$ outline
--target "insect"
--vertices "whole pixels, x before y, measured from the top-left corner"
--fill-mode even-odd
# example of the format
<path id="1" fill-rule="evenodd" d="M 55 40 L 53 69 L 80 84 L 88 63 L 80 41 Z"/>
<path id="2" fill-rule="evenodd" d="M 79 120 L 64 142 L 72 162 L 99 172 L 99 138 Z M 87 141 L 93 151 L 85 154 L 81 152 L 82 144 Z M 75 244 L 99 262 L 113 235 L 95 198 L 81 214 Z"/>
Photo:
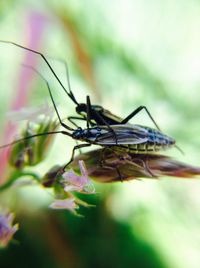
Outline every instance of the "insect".
<path id="1" fill-rule="evenodd" d="M 69 136 L 76 140 L 85 142 L 87 143 L 77 145 L 73 147 L 72 155 L 70 161 L 64 166 L 66 167 L 73 161 L 75 152 L 78 149 L 89 146 L 93 144 L 102 146 L 105 148 L 110 148 L 117 151 L 125 152 L 146 154 L 154 152 L 171 147 L 171 146 L 175 145 L 175 140 L 159 131 L 148 127 L 144 127 L 139 125 L 131 125 L 127 124 L 119 125 L 112 125 L 112 127 L 115 132 L 118 142 L 116 146 L 116 141 L 111 130 L 106 126 L 86 128 L 86 129 L 79 128 L 75 129 L 71 128 L 65 124 L 64 128 L 68 130 L 55 131 L 40 133 L 33 135 L 22 138 L 24 139 L 17 140 L 9 144 L 1 146 L 0 148 L 2 148 L 13 145 L 24 140 L 33 138 L 45 135 L 57 134 L 61 134 Z"/>
<path id="2" fill-rule="evenodd" d="M 77 140 L 85 141 L 89 143 L 111 148 L 117 151 L 135 153 L 139 154 L 149 153 L 155 152 L 169 147 L 175 145 L 175 140 L 159 131 L 151 128 L 137 125 L 122 124 L 124 125 L 112 125 L 112 127 L 115 132 L 118 142 L 116 146 L 115 138 L 110 130 L 106 126 L 96 127 L 85 129 L 79 128 L 73 131 L 71 137 Z"/>
<path id="3" fill-rule="evenodd" d="M 87 127 L 91 126 L 100 125 L 98 126 L 105 125 L 113 132 L 114 136 L 115 135 L 112 129 L 111 125 L 116 125 L 120 124 L 120 125 L 128 123 L 131 118 L 132 118 L 141 111 L 145 110 L 147 114 L 158 130 L 160 130 L 159 126 L 157 124 L 150 113 L 146 107 L 147 106 L 140 106 L 130 113 L 127 117 L 123 119 L 113 114 L 108 110 L 99 105 L 92 105 L 89 96 L 86 96 L 86 103 L 78 103 L 71 89 L 69 74 L 68 68 L 66 62 L 65 64 L 67 77 L 68 89 L 68 91 L 63 84 L 47 59 L 43 54 L 35 50 L 31 49 L 10 41 L 0 40 L 1 43 L 5 43 L 13 45 L 25 50 L 27 50 L 31 52 L 40 56 L 44 61 L 64 91 L 68 96 L 74 103 L 76 106 L 75 110 L 80 117 L 74 116 L 72 116 L 68 117 L 69 121 L 75 125 L 77 127 L 79 126 L 73 121 L 76 120 L 85 120 L 87 123 Z"/>
<path id="4" fill-rule="evenodd" d="M 46 135 L 61 134 L 69 136 L 78 141 L 83 141 L 87 143 L 77 145 L 73 147 L 72 155 L 70 161 L 64 166 L 66 167 L 73 161 L 75 152 L 78 149 L 89 146 L 93 144 L 102 146 L 105 148 L 110 148 L 117 151 L 135 153 L 150 153 L 158 151 L 169 147 L 175 145 L 175 140 L 164 134 L 160 131 L 155 129 L 138 125 L 129 124 L 117 125 L 112 125 L 112 130 L 111 130 L 105 125 L 92 127 L 84 129 L 80 128 L 74 129 L 70 127 L 66 124 L 62 122 L 59 112 L 57 108 L 50 89 L 49 83 L 45 80 L 52 102 L 60 124 L 65 130 L 57 131 L 52 131 L 35 134 L 36 135 L 31 135 L 2 146 L 0 148 L 10 146 L 22 141 L 33 138 Z M 115 137 L 112 131 L 113 130 L 115 134 Z M 115 143 L 117 138 L 117 144 Z"/>
<path id="5" fill-rule="evenodd" d="M 162 133 L 145 106 L 140 106 L 127 117 L 120 122 L 120 118 L 113 115 L 102 107 L 97 105 L 91 105 L 89 95 L 86 99 L 86 104 L 79 104 L 76 100 L 71 90 L 69 80 L 68 69 L 67 72 L 67 76 L 69 88 L 69 93 L 65 88 L 57 75 L 43 54 L 34 50 L 22 46 L 12 42 L 0 40 L 0 42 L 9 43 L 32 52 L 41 56 L 48 66 L 55 77 L 72 101 L 77 105 L 76 110 L 78 114 L 82 115 L 82 118 L 74 117 L 72 119 L 77 119 L 86 120 L 87 124 L 87 128 L 85 129 L 80 128 L 74 129 L 70 127 L 62 121 L 59 113 L 54 101 L 50 87 L 48 82 L 44 79 L 47 85 L 48 91 L 60 124 L 65 130 L 40 133 L 30 136 L 25 137 L 22 139 L 0 147 L 1 148 L 9 146 L 27 139 L 38 137 L 44 135 L 58 134 L 59 133 L 69 136 L 76 140 L 87 142 L 84 144 L 76 145 L 73 149 L 71 158 L 65 167 L 73 161 L 75 150 L 94 144 L 102 146 L 106 148 L 111 148 L 116 151 L 142 153 L 149 153 L 164 149 L 175 144 L 175 140 Z M 158 130 L 151 128 L 126 123 L 142 109 L 145 109 L 156 126 Z"/>

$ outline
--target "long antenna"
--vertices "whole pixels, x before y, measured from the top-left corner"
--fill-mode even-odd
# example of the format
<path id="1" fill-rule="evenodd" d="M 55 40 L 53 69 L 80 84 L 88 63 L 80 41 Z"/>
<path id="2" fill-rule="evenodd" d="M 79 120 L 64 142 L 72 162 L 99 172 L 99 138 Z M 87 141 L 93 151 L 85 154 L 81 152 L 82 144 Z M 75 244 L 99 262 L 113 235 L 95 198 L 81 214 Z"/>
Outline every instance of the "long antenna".
<path id="1" fill-rule="evenodd" d="M 55 110 L 60 123 L 63 127 L 71 131 L 75 130 L 71 128 L 64 123 L 62 121 L 59 113 L 54 100 L 52 94 L 50 87 L 48 82 L 44 77 L 38 70 L 31 66 L 24 64 L 21 65 L 24 67 L 29 68 L 31 69 L 39 75 L 43 80 L 46 84 L 48 89 L 49 94 Z"/>
<path id="2" fill-rule="evenodd" d="M 79 104 L 76 99 L 71 89 L 71 87 L 69 75 L 69 71 L 68 64 L 67 65 L 66 61 L 62 60 L 59 59 L 59 61 L 65 65 L 65 67 L 67 79 L 68 86 L 69 90 L 69 94 L 71 95 L 71 98 L 78 106 Z"/>
<path id="3" fill-rule="evenodd" d="M 65 131 L 53 131 L 49 132 L 45 132 L 32 135 L 24 137 L 24 138 L 19 139 L 7 144 L 0 146 L 0 149 L 5 148 L 11 146 L 20 142 L 22 142 L 29 139 L 42 136 L 49 135 L 58 134 L 62 134 L 67 135 L 71 137 L 72 136 L 71 133 L 69 133 Z"/>
<path id="4" fill-rule="evenodd" d="M 68 92 L 64 86 L 55 72 L 47 59 L 43 54 L 37 51 L 23 46 L 11 41 L 1 40 L 0 41 L 1 43 L 5 43 L 13 45 L 23 49 L 31 52 L 35 54 L 40 55 L 43 60 L 44 60 L 47 65 L 58 82 L 65 92 L 70 98 L 74 103 L 78 105 L 78 103 L 75 98 L 71 90 L 71 87 L 69 87 L 70 93 Z M 70 85 L 69 80 L 68 67 L 67 69 L 67 75 L 68 85 Z"/>

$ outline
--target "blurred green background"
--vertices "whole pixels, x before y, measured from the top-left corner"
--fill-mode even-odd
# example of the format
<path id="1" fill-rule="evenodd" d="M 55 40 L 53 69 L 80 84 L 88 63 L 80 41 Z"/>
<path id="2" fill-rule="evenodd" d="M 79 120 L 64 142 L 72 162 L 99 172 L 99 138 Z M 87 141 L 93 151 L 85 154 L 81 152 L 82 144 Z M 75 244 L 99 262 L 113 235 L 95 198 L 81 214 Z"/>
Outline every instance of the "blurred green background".
<path id="1" fill-rule="evenodd" d="M 200 7 L 199 1 L 169 0 L 165 1 L 123 0 L 99 1 L 77 0 L 54 1 L 0 0 L 0 39 L 13 41 L 40 51 L 49 57 L 53 66 L 67 87 L 65 66 L 55 59 L 62 59 L 68 63 L 72 89 L 79 102 L 85 102 L 85 98 L 88 93 L 93 103 L 100 104 L 123 118 L 140 105 L 146 105 L 162 130 L 167 134 L 175 138 L 179 147 L 185 152 L 183 156 L 176 148 L 165 153 L 188 164 L 199 165 L 200 131 Z M 16 212 L 20 230 L 15 234 L 16 241 L 11 243 L 8 248 L 0 252 L 0 267 L 81 267 L 105 267 L 200 268 L 200 182 L 196 179 L 183 179 L 164 178 L 160 180 L 144 180 L 106 185 L 95 184 L 98 194 L 92 197 L 86 196 L 82 198 L 97 206 L 80 210 L 85 218 L 76 218 L 68 212 L 54 211 L 47 209 L 51 195 L 36 186 L 28 186 L 18 190 L 13 189 L 1 194 L 1 206 L 9 206 Z M 2 137 L 7 120 L 5 113 L 11 109 L 15 98 L 18 94 L 23 80 L 21 62 L 29 63 L 26 52 L 7 44 L 0 44 L 0 120 Z M 34 64 L 51 84 L 53 94 L 63 118 L 75 114 L 74 105 L 64 93 L 42 60 L 37 57 L 33 57 Z M 55 164 L 63 164 L 69 159 L 74 142 L 65 137 L 57 137 L 46 160 L 35 169 L 42 174 Z M 35 73 L 27 78 L 28 94 L 24 102 L 26 107 L 37 106 L 50 101 L 45 84 Z M 142 112 L 131 121 L 153 127 L 148 117 Z"/>

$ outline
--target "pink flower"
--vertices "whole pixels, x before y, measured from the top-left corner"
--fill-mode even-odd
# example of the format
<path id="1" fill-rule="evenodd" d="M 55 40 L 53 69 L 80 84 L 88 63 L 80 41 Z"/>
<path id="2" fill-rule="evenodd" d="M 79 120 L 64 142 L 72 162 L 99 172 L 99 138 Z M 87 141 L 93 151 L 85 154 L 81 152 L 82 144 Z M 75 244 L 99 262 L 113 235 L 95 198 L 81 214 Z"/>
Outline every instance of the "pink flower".
<path id="1" fill-rule="evenodd" d="M 53 209 L 65 209 L 70 210 L 70 211 L 75 213 L 75 210 L 79 208 L 79 207 L 75 202 L 75 198 L 73 197 L 69 197 L 71 198 L 62 199 L 58 199 L 54 200 L 54 201 L 49 207 Z"/>
<path id="2" fill-rule="evenodd" d="M 9 242 L 12 238 L 14 234 L 18 229 L 18 224 L 13 225 L 14 214 L 12 213 L 8 213 L 6 214 L 0 214 L 0 246 L 2 247 L 6 247 Z"/>
<path id="3" fill-rule="evenodd" d="M 95 192 L 94 186 L 88 176 L 87 170 L 85 166 L 84 161 L 80 160 L 78 162 L 81 174 L 82 175 L 78 175 L 72 170 L 70 170 L 66 172 L 62 175 L 63 179 L 62 183 L 63 183 L 65 192 L 69 192 L 73 191 L 85 193 L 90 194 L 96 193 Z"/>
<path id="4" fill-rule="evenodd" d="M 29 37 L 25 41 L 26 45 L 37 50 L 40 45 L 44 32 L 46 25 L 46 18 L 39 13 L 30 11 L 32 12 L 27 15 L 27 21 L 25 24 L 27 27 L 23 29 L 24 37 Z M 28 101 L 30 90 L 31 83 L 34 75 L 28 70 L 24 69 L 19 73 L 19 77 L 15 87 L 13 90 L 13 98 L 12 102 L 10 106 L 11 109 L 16 111 L 25 105 Z M 5 127 L 2 137 L 2 144 L 7 144 L 16 132 L 16 124 L 8 122 Z M 2 183 L 4 180 L 2 175 L 6 172 L 7 162 L 8 156 L 10 153 L 9 149 L 0 152 L 0 175 L 1 175 L 0 179 Z M 34 54 L 24 50 L 24 58 L 23 62 L 32 66 L 33 67 L 37 67 L 37 58 Z"/>

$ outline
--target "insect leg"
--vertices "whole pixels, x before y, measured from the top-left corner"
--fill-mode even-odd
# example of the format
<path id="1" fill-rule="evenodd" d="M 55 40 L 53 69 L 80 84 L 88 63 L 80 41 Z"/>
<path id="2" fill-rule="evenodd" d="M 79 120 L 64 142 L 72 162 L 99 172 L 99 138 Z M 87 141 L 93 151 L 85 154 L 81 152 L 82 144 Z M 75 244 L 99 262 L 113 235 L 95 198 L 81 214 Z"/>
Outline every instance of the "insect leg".
<path id="1" fill-rule="evenodd" d="M 122 120 L 120 124 L 125 124 L 138 113 L 143 109 L 144 109 L 152 121 L 156 127 L 157 129 L 161 131 L 160 127 L 158 125 L 155 121 L 152 116 L 148 110 L 146 106 L 140 106 L 136 109 L 129 115 L 124 119 Z M 176 145 L 174 146 L 182 153 L 180 154 L 184 154 L 182 150 Z"/>
<path id="2" fill-rule="evenodd" d="M 75 120 L 80 120 L 84 121 L 87 119 L 84 117 L 78 117 L 74 116 L 71 116 L 67 117 L 68 121 L 74 125 L 74 126 L 79 127 L 74 121 Z"/>
<path id="3" fill-rule="evenodd" d="M 87 113 L 87 116 L 90 120 L 91 116 L 91 114 L 95 121 L 97 121 L 94 116 L 96 116 L 99 121 L 101 121 L 102 126 L 103 125 L 105 125 L 109 128 L 111 128 L 110 126 L 103 118 L 95 109 L 93 109 L 91 104 L 90 97 L 88 96 L 86 96 Z M 93 116 L 92 114 L 93 112 Z"/>
<path id="4" fill-rule="evenodd" d="M 131 156 L 134 163 L 135 163 L 137 162 L 142 164 L 142 166 L 147 173 L 149 173 L 150 177 L 155 178 L 156 178 L 158 177 L 154 174 L 153 173 L 150 168 L 148 164 L 148 155 L 142 155 L 144 156 L 142 160 L 141 155 L 139 159 L 139 157 L 135 157 L 135 154 L 133 158 L 131 154 L 130 156 Z"/>
<path id="5" fill-rule="evenodd" d="M 63 171 L 65 171 L 65 169 L 74 159 L 75 151 L 78 149 L 82 149 L 80 148 L 91 146 L 91 144 L 82 144 L 74 146 L 74 148 L 73 148 L 71 157 L 68 163 L 63 167 Z"/>
<path id="6" fill-rule="evenodd" d="M 72 124 L 78 128 L 79 126 L 73 121 L 76 120 L 81 120 L 85 121 L 86 120 L 85 116 L 84 118 L 80 117 L 71 116 L 67 118 L 69 122 L 73 123 Z M 79 150 L 80 155 L 82 153 L 80 147 Z M 78 146 L 78 142 L 76 139 L 76 143 Z"/>
<path id="7" fill-rule="evenodd" d="M 149 117 L 152 121 L 158 130 L 160 130 L 159 126 L 157 124 L 150 113 L 146 107 L 147 106 L 140 106 L 136 109 L 129 115 L 124 119 L 122 120 L 120 124 L 125 124 L 132 118 L 142 110 L 144 109 Z"/>
<path id="8" fill-rule="evenodd" d="M 118 167 L 115 168 L 115 169 L 118 176 L 117 179 L 119 178 L 120 181 L 123 182 L 123 177 Z"/>
<path id="9" fill-rule="evenodd" d="M 113 168 L 116 172 L 118 176 L 116 177 L 117 181 L 119 179 L 122 183 L 123 181 L 123 176 L 120 171 L 118 167 L 116 166 L 117 167 L 112 167 L 108 165 L 107 165 L 105 160 L 106 158 L 105 153 L 106 155 L 106 150 L 111 151 L 111 154 L 112 152 L 115 156 L 120 158 L 115 152 L 112 148 L 106 147 L 105 147 L 101 150 L 99 162 L 101 167 L 103 167 L 113 170 Z"/>
<path id="10" fill-rule="evenodd" d="M 89 96 L 88 96 L 86 97 L 87 109 L 87 118 L 89 113 L 90 115 L 93 112 L 98 119 L 113 133 L 116 143 L 116 145 L 118 144 L 117 139 L 116 133 L 115 132 L 112 128 L 104 119 L 94 108 L 93 110 L 91 105 L 90 98 Z M 89 118 L 90 120 L 90 116 L 89 114 Z"/>
<path id="11" fill-rule="evenodd" d="M 64 123 L 62 121 L 57 108 L 51 92 L 50 87 L 48 82 L 46 80 L 46 82 L 50 96 L 51 99 L 55 110 L 59 121 L 61 125 L 62 126 L 67 129 L 69 130 L 73 130 L 73 129 L 69 127 Z"/>
<path id="12" fill-rule="evenodd" d="M 91 109 L 91 104 L 89 96 L 87 96 L 86 99 L 87 107 L 86 105 L 87 111 L 86 110 L 87 116 L 86 120 L 87 124 L 87 128 L 89 128 L 90 124 L 91 119 L 90 121 L 91 112 L 92 108 Z"/>

